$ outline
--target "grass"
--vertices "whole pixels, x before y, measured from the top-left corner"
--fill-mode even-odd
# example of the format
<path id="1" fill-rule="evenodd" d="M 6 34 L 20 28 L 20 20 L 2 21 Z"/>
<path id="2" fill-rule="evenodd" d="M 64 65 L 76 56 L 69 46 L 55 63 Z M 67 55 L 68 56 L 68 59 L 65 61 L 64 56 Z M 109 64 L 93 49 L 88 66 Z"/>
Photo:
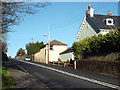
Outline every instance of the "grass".
<path id="1" fill-rule="evenodd" d="M 11 72 L 7 72 L 9 71 L 4 67 L 2 67 L 2 89 L 7 89 L 14 88 L 14 82 L 13 78 L 10 73 Z"/>

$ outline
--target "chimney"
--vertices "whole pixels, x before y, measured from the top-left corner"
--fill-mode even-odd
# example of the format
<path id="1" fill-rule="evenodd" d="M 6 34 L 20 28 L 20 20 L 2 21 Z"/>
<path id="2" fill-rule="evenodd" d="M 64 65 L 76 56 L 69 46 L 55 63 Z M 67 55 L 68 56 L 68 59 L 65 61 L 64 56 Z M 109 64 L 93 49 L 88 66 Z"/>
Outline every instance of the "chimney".
<path id="1" fill-rule="evenodd" d="M 110 16 L 112 16 L 112 12 L 108 12 L 110 13 Z"/>
<path id="2" fill-rule="evenodd" d="M 113 16 L 112 13 L 113 12 L 108 11 L 107 15 L 109 16 Z"/>
<path id="3" fill-rule="evenodd" d="M 87 14 L 91 15 L 90 16 L 90 17 L 94 17 L 94 8 L 93 10 L 92 5 L 89 5 L 88 7 Z"/>

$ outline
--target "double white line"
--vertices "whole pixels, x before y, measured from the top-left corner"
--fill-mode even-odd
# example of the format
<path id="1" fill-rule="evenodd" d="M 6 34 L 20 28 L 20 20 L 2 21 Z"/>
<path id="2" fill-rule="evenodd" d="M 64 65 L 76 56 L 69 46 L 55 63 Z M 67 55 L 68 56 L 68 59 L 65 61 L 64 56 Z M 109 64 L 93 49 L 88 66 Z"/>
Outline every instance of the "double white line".
<path id="1" fill-rule="evenodd" d="M 38 66 L 44 68 L 58 72 L 64 74 L 74 77 L 84 80 L 89 81 L 93 83 L 94 83 L 105 86 L 110 88 L 119 89 L 120 90 L 120 87 L 116 85 L 111 84 L 101 81 L 97 81 L 99 80 L 92 79 L 82 76 L 77 75 L 70 73 L 60 70 L 49 67 L 38 64 L 33 63 L 24 61 L 22 60 L 18 60 L 29 64 L 30 64 Z"/>

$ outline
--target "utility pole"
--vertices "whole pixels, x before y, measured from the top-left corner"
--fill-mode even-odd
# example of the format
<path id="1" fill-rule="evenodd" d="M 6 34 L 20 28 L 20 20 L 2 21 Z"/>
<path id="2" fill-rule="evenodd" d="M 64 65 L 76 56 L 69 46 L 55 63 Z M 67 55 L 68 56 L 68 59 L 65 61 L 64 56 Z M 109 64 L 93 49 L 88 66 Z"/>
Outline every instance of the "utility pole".
<path id="1" fill-rule="evenodd" d="M 50 25 L 49 23 L 49 28 L 48 39 L 48 62 L 47 62 L 49 65 L 49 59 L 50 55 L 49 57 L 50 53 L 49 55 L 50 47 Z"/>

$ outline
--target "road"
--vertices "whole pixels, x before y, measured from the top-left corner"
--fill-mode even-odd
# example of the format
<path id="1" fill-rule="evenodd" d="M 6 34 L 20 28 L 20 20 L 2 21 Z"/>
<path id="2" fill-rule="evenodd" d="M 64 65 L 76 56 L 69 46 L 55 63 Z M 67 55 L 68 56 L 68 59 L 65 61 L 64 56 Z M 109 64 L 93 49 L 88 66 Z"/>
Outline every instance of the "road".
<path id="1" fill-rule="evenodd" d="M 19 65 L 19 66 L 23 68 L 23 70 L 27 72 L 32 75 L 38 79 L 43 83 L 48 86 L 48 87 L 53 89 L 54 88 L 84 88 L 82 89 L 89 88 L 95 88 L 99 89 L 104 88 L 109 90 L 112 89 L 118 89 L 119 87 L 119 85 L 118 78 L 114 77 L 107 76 L 93 73 L 80 71 L 81 70 L 75 70 L 71 68 L 65 68 L 51 65 L 41 64 L 43 63 L 28 62 L 26 61 L 13 59 L 13 61 Z"/>

